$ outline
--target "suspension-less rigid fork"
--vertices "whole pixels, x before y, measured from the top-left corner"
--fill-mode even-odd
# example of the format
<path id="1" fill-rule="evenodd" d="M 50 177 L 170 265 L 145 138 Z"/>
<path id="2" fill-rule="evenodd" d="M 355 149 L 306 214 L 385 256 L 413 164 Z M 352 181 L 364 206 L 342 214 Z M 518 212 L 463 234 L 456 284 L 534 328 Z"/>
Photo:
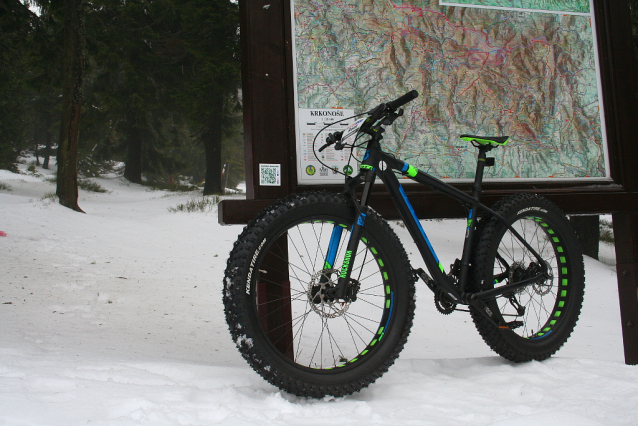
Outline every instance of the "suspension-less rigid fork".
<path id="1" fill-rule="evenodd" d="M 336 287 L 328 290 L 328 296 L 349 302 L 349 296 L 348 291 L 352 269 L 356 256 L 366 218 L 368 198 L 376 177 L 373 159 L 369 158 L 369 152 L 367 152 L 360 169 L 360 176 L 363 177 L 364 186 L 362 195 L 357 207 L 358 214 L 353 223 L 349 239 L 344 256 Z M 336 253 L 341 236 L 342 228 L 335 225 L 331 238 L 326 263 L 326 269 L 329 264 L 333 266 L 336 259 Z"/>

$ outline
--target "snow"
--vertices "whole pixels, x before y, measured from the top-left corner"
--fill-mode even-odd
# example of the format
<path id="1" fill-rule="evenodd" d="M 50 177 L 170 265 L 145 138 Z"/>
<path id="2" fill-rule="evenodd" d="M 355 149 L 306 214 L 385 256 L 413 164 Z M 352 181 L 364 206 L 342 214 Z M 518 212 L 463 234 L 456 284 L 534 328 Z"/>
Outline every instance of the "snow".
<path id="1" fill-rule="evenodd" d="M 253 372 L 237 351 L 225 324 L 221 298 L 226 258 L 242 227 L 218 225 L 216 213 L 171 213 L 167 210 L 196 196 L 191 194 L 152 191 L 114 176 L 94 180 L 111 192 L 103 194 L 80 192 L 79 206 L 88 214 L 74 212 L 43 196 L 55 192 L 54 184 L 42 180 L 50 172 L 38 169 L 41 177 L 0 171 L 0 182 L 11 187 L 0 191 L 0 244 L 0 425 L 327 425 L 490 425 L 494 426 L 559 425 L 635 425 L 638 406 L 638 367 L 624 365 L 615 267 L 586 258 L 587 287 L 584 308 L 573 336 L 555 357 L 543 362 L 512 364 L 493 354 L 480 338 L 467 314 L 460 311 L 444 317 L 435 310 L 429 290 L 419 282 L 417 292 L 417 312 L 412 334 L 399 360 L 378 382 L 352 396 L 319 400 L 300 398 L 279 391 Z M 444 265 L 456 258 L 464 230 L 462 221 L 423 221 L 423 225 Z M 415 267 L 423 267 L 412 244 L 405 244 Z M 606 262 L 613 264 L 613 248 L 604 247 Z M 410 241 L 405 229 L 395 226 L 403 241 Z"/>

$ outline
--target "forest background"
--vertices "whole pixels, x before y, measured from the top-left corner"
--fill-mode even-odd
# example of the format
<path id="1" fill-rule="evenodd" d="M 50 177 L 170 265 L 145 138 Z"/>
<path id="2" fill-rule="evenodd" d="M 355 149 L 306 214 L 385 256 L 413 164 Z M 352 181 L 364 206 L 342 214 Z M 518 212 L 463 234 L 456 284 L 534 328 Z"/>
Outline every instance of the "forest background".
<path id="1" fill-rule="evenodd" d="M 81 61 L 81 80 L 75 97 L 78 102 L 76 170 L 71 170 L 73 180 L 97 176 L 116 168 L 131 182 L 176 189 L 203 189 L 204 194 L 218 194 L 244 180 L 238 3 L 234 0 L 0 0 L 0 168 L 15 171 L 20 156 L 28 152 L 35 154 L 37 164 L 49 168 L 50 157 L 55 157 L 64 132 L 62 118 L 65 79 L 70 79 L 72 73 L 64 71 L 64 59 L 73 46 L 65 44 L 68 10 L 75 9 L 80 15 L 75 30 L 81 42 L 76 54 Z M 638 46 L 638 0 L 630 0 L 634 38 L 634 46 Z"/>
<path id="2" fill-rule="evenodd" d="M 75 130 L 76 157 L 77 171 L 73 179 L 80 180 L 116 170 L 131 182 L 166 188 L 203 190 L 204 195 L 218 194 L 244 180 L 238 4 L 230 0 L 0 0 L 0 168 L 16 171 L 16 164 L 25 152 L 33 152 L 44 168 L 54 167 L 49 158 L 56 156 L 59 164 L 62 157 L 57 148 Z M 78 110 L 75 116 L 62 112 L 75 102 Z"/>

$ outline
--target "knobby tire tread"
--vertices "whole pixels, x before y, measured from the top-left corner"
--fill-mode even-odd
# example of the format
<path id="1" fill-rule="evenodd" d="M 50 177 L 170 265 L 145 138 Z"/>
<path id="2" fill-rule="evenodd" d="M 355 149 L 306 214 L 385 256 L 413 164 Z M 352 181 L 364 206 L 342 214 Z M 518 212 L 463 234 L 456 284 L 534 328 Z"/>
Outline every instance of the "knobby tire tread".
<path id="1" fill-rule="evenodd" d="M 348 206 L 352 211 L 354 219 L 355 210 L 350 200 L 340 194 L 320 192 L 313 192 L 290 196 L 277 202 L 264 210 L 249 223 L 235 242 L 226 266 L 223 290 L 223 299 L 227 323 L 234 342 L 244 358 L 254 370 L 270 383 L 281 389 L 298 396 L 320 398 L 328 395 L 337 397 L 354 393 L 366 387 L 382 376 L 395 361 L 406 342 L 413 322 L 415 305 L 414 276 L 406 253 L 400 241 L 387 223 L 377 214 L 370 211 L 366 220 L 366 225 L 372 221 L 376 227 L 382 230 L 383 236 L 401 260 L 400 265 L 393 265 L 395 278 L 404 279 L 407 293 L 407 307 L 403 324 L 396 342 L 384 359 L 363 375 L 358 375 L 355 368 L 348 373 L 349 379 L 341 383 L 325 383 L 321 376 L 317 376 L 316 380 L 301 380 L 289 370 L 291 366 L 277 361 L 272 349 L 255 344 L 259 339 L 248 318 L 253 307 L 245 304 L 246 271 L 261 237 L 276 220 L 296 209 L 312 204 L 342 206 Z"/>
<path id="2" fill-rule="evenodd" d="M 547 216 L 555 226 L 561 230 L 561 237 L 569 251 L 572 282 L 570 288 L 571 296 L 566 313 L 569 317 L 564 320 L 552 338 L 536 341 L 526 341 L 514 335 L 513 330 L 503 330 L 496 327 L 483 315 L 474 308 L 470 308 L 471 316 L 479 333 L 488 346 L 503 358 L 515 362 L 541 361 L 552 356 L 569 338 L 579 317 L 584 295 L 584 268 L 582 254 L 576 235 L 563 213 L 550 201 L 535 194 L 519 193 L 500 200 L 491 208 L 510 221 L 516 212 L 529 207 L 539 207 L 548 211 Z M 488 275 L 492 275 L 491 268 L 494 262 L 494 245 L 498 246 L 505 226 L 494 217 L 482 218 L 478 226 L 478 237 L 474 249 L 474 258 L 472 262 L 474 273 L 471 281 L 472 291 L 478 291 L 482 288 L 482 280 Z M 492 309 L 498 306 L 493 302 L 489 305 Z"/>

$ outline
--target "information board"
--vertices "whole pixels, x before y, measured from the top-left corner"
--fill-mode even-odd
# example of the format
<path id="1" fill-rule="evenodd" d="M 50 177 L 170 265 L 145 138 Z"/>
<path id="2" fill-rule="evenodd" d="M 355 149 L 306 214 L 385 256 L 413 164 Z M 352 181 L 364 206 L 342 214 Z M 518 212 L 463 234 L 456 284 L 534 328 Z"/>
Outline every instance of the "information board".
<path id="1" fill-rule="evenodd" d="M 339 180 L 343 180 L 340 173 L 352 173 L 352 167 L 348 165 L 349 161 L 350 150 L 337 150 L 330 148 L 317 152 L 325 143 L 326 138 L 329 132 L 342 131 L 353 123 L 354 119 L 349 117 L 354 116 L 354 110 L 348 109 L 298 109 L 298 118 L 297 123 L 298 135 L 297 139 L 298 173 L 300 183 L 330 183 Z M 329 126 L 328 130 L 323 130 Z"/>
<path id="2" fill-rule="evenodd" d="M 456 0 L 452 3 L 435 0 L 337 0 L 329 2 L 293 0 L 292 22 L 297 132 L 298 184 L 342 182 L 343 177 L 337 174 L 320 176 L 307 174 L 309 128 L 304 124 L 306 111 L 340 109 L 359 114 L 414 89 L 420 93 L 420 97 L 406 106 L 406 114 L 385 134 L 385 148 L 404 160 L 438 177 L 463 180 L 473 178 L 476 158 L 475 149 L 459 139 L 460 134 L 510 135 L 508 146 L 493 152 L 497 163 L 486 175 L 486 179 L 524 180 L 579 179 L 608 180 L 609 170 L 593 12 L 590 0 Z M 334 155 L 329 147 L 325 155 Z"/>

